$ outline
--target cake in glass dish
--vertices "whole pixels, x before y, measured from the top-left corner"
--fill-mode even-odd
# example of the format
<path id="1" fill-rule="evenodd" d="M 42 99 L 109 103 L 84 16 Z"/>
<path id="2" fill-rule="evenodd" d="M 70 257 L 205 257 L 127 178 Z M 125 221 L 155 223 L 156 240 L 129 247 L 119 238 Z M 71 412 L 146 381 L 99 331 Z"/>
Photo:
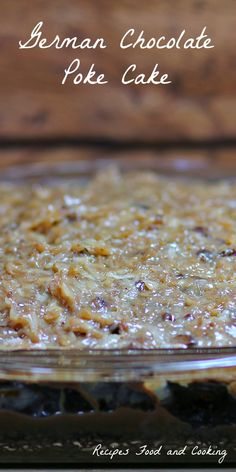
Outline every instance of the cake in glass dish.
<path id="1" fill-rule="evenodd" d="M 210 180 L 158 175 L 158 162 L 141 170 L 132 162 L 128 172 L 124 164 L 112 167 L 96 162 L 86 164 L 86 178 L 79 165 L 74 175 L 58 176 L 56 166 L 31 177 L 29 168 L 24 178 L 3 180 L 0 184 L 0 351 L 0 450 L 0 463 L 18 462 L 27 456 L 27 462 L 110 463 L 109 455 L 93 455 L 91 451 L 100 443 L 108 450 L 130 450 L 127 456 L 117 454 L 113 462 L 182 464 L 203 463 L 216 465 L 219 456 L 212 454 L 193 456 L 191 452 L 194 448 L 226 451 L 225 463 L 234 464 L 236 457 L 236 269 L 236 185 L 233 179 Z M 163 446 L 162 455 L 135 455 L 144 444 L 153 451 Z M 169 457 L 167 450 L 186 447 L 186 455 Z"/>

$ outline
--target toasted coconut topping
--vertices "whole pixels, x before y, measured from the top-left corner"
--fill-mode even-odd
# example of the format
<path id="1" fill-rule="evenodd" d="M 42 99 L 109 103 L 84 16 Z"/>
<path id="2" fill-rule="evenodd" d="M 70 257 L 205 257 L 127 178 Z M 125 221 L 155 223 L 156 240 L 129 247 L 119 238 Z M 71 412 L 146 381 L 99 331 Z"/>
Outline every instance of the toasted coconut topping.
<path id="1" fill-rule="evenodd" d="M 148 349 L 174 347 L 188 348 L 226 346 L 236 346 L 236 184 L 228 181 L 210 183 L 162 177 L 150 172 L 140 172 L 122 175 L 116 169 L 100 173 L 86 185 L 76 181 L 59 182 L 57 186 L 43 185 L 23 186 L 12 184 L 0 184 L 0 349 L 46 348 L 143 348 Z"/>

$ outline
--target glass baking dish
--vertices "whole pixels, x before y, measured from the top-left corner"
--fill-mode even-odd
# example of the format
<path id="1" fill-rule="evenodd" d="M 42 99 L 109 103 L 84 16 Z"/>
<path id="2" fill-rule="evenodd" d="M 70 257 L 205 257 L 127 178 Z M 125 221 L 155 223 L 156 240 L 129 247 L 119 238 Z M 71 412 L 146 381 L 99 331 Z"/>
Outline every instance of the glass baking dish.
<path id="1" fill-rule="evenodd" d="M 0 463 L 63 464 L 87 464 L 101 465 L 128 464 L 145 465 L 149 464 L 178 466 L 206 464 L 215 467 L 219 464 L 232 465 L 236 463 L 236 348 L 138 350 L 118 351 L 110 350 L 74 351 L 60 350 L 0 351 Z M 86 181 L 98 170 L 112 163 L 117 165 L 125 172 L 136 169 L 148 169 L 174 176 L 214 178 L 236 176 L 236 164 L 226 161 L 224 167 L 217 163 L 212 167 L 211 161 L 202 158 L 184 159 L 176 157 L 161 159 L 156 158 L 134 159 L 91 160 L 57 164 L 38 164 L 8 168 L 1 174 L 1 181 L 34 182 L 49 182 L 53 185 L 64 179 Z"/>

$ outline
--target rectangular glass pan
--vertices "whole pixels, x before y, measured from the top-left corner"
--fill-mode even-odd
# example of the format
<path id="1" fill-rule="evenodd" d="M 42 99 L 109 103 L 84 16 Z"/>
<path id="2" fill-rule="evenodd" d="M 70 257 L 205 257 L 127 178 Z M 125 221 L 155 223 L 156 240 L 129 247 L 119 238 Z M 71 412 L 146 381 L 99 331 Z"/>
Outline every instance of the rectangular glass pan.
<path id="1" fill-rule="evenodd" d="M 207 464 L 216 467 L 221 459 L 223 464 L 234 464 L 236 460 L 236 348 L 211 349 L 179 349 L 112 351 L 74 351 L 58 350 L 2 351 L 0 358 L 0 463 L 15 463 L 25 461 L 32 463 L 83 463 L 106 464 L 123 463 L 184 465 L 189 464 Z M 65 179 L 76 179 L 85 182 L 98 170 L 107 166 L 108 161 L 95 160 L 60 164 L 40 164 L 7 169 L 1 176 L 1 181 L 34 182 L 46 182 L 54 185 Z M 134 160 L 111 160 L 125 172 L 136 169 L 148 169 L 174 176 L 200 177 L 217 179 L 223 175 L 222 167 L 215 165 L 213 170 L 208 160 L 196 159 L 190 161 L 179 158 Z M 224 177 L 236 176 L 236 166 L 231 162 L 224 166 Z M 182 454 L 171 455 L 168 451 L 173 449 L 182 450 Z M 144 452 L 140 453 L 145 444 Z"/>

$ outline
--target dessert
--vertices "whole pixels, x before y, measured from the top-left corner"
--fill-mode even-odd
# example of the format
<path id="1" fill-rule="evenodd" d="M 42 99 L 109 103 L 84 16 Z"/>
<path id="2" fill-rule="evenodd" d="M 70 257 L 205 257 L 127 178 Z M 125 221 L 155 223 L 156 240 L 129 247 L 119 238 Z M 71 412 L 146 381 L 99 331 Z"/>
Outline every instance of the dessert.
<path id="1" fill-rule="evenodd" d="M 0 220 L 0 278 L 0 349 L 71 348 L 82 349 L 175 348 L 235 346 L 236 336 L 236 235 L 236 184 L 230 181 L 208 182 L 163 177 L 147 171 L 122 174 L 116 169 L 109 169 L 98 174 L 90 181 L 84 184 L 76 180 L 59 182 L 55 185 L 42 184 L 24 185 L 9 183 L 0 184 L 1 211 Z"/>
<path id="2" fill-rule="evenodd" d="M 235 292 L 236 244 L 235 235 L 236 187 L 233 181 L 210 182 L 159 176 L 151 171 L 122 173 L 113 167 L 97 174 L 94 178 L 52 179 L 47 183 L 39 180 L 31 186 L 30 182 L 0 183 L 0 278 L 0 423 L 0 463 L 19 462 L 38 463 L 109 463 L 114 452 L 113 462 L 169 464 L 217 463 L 221 451 L 222 460 L 232 465 L 236 457 L 236 391 L 234 350 L 236 317 Z M 162 449 L 161 455 L 138 455 L 145 446 L 149 451 Z M 109 456 L 91 453 L 101 444 L 101 450 L 110 451 Z M 186 451 L 185 455 L 168 455 L 169 449 Z M 128 456 L 117 455 L 118 451 L 129 450 Z M 203 456 L 191 455 L 197 449 Z"/>

